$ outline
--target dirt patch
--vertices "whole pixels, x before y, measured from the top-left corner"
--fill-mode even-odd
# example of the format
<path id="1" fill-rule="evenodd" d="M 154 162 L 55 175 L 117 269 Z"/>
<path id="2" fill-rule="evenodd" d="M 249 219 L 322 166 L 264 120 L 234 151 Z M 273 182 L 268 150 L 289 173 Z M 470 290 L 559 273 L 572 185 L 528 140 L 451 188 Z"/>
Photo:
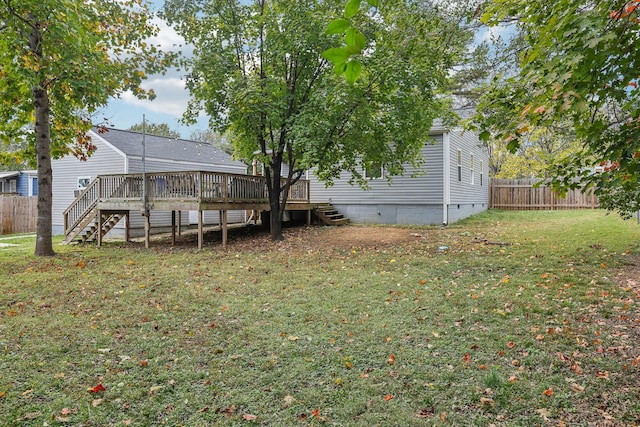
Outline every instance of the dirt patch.
<path id="1" fill-rule="evenodd" d="M 410 243 L 424 238 L 423 231 L 415 229 L 398 227 L 343 225 L 339 227 L 311 226 L 288 226 L 283 229 L 284 240 L 279 242 L 271 241 L 269 232 L 261 226 L 250 226 L 231 228 L 228 233 L 228 249 L 232 251 L 254 250 L 261 248 L 306 250 L 315 248 L 338 249 L 348 250 L 354 248 L 380 248 Z M 216 229 L 205 230 L 204 241 L 205 248 L 213 250 L 221 250 L 221 231 Z M 188 230 L 178 237 L 176 245 L 183 248 L 191 247 L 197 247 L 197 232 L 193 230 Z M 170 245 L 171 241 L 170 235 L 153 236 L 153 245 Z M 135 239 L 141 244 L 143 239 Z"/>

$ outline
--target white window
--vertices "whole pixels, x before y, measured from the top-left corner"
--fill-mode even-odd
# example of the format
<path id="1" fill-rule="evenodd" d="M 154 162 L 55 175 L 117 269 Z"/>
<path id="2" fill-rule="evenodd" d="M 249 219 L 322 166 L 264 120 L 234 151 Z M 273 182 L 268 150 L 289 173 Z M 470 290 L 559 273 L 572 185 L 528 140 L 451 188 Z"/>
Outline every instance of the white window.
<path id="1" fill-rule="evenodd" d="M 474 155 L 472 154 L 470 154 L 470 184 L 473 185 L 475 184 L 475 180 L 474 169 L 475 165 L 474 164 Z"/>
<path id="2" fill-rule="evenodd" d="M 88 186 L 91 181 L 91 177 L 78 177 L 77 180 L 77 190 L 83 190 Z"/>
<path id="3" fill-rule="evenodd" d="M 483 185 L 484 165 L 483 160 L 480 160 L 479 166 L 480 182 L 480 186 L 484 186 Z"/>
<path id="4" fill-rule="evenodd" d="M 365 169 L 365 178 L 372 179 L 379 179 L 383 178 L 384 172 L 382 165 L 379 163 L 370 163 Z"/>
<path id="5" fill-rule="evenodd" d="M 17 180 L 13 179 L 11 181 L 10 179 L 9 186 L 10 186 L 9 191 L 11 193 L 16 193 L 17 191 Z"/>
<path id="6" fill-rule="evenodd" d="M 461 182 L 462 180 L 462 155 L 461 150 L 458 150 L 457 153 L 457 173 L 458 181 Z"/>

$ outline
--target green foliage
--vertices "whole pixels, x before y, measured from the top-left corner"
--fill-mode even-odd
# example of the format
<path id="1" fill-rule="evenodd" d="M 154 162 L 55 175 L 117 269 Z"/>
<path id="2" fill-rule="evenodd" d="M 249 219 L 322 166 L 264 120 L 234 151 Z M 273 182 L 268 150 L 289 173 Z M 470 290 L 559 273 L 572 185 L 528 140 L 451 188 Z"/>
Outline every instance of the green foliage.
<path id="1" fill-rule="evenodd" d="M 131 126 L 128 130 L 132 131 L 141 132 L 145 131 L 147 134 L 167 137 L 177 139 L 181 137 L 179 132 L 175 130 L 171 129 L 169 125 L 165 123 L 156 124 L 156 123 L 141 123 Z"/>
<path id="2" fill-rule="evenodd" d="M 159 72 L 166 68 L 171 57 L 146 41 L 158 32 L 147 6 L 143 1 L 122 1 L 110 0 L 101 2 L 69 0 L 3 0 L 0 4 L 3 28 L 0 32 L 0 91 L 3 95 L 0 101 L 0 138 L 4 144 L 26 139 L 32 148 L 36 142 L 33 128 L 35 107 L 32 91 L 35 86 L 47 90 L 50 104 L 51 155 L 55 158 L 71 153 L 83 159 L 95 148 L 84 135 L 92 125 L 94 114 L 107 103 L 109 98 L 128 90 L 141 97 L 154 98 L 154 93 L 141 88 L 140 84 L 148 74 Z M 32 27 L 42 31 L 41 53 L 31 50 L 27 39 Z M 29 152 L 35 157 L 35 149 Z"/>
<path id="3" fill-rule="evenodd" d="M 579 186 L 595 186 L 598 195 L 607 207 L 628 214 L 640 206 L 637 189 L 638 173 L 638 157 L 636 153 L 640 152 L 640 105 L 638 101 L 638 71 L 640 58 L 637 54 L 640 33 L 638 29 L 638 1 L 592 2 L 574 0 L 548 1 L 496 0 L 489 4 L 483 19 L 492 25 L 507 17 L 517 17 L 518 30 L 522 32 L 527 49 L 520 56 L 520 74 L 506 79 L 496 79 L 488 90 L 480 109 L 479 118 L 481 134 L 506 142 L 510 151 L 515 151 L 532 131 L 539 127 L 549 127 L 560 122 L 570 122 L 578 140 L 583 142 L 585 148 L 570 159 L 560 162 L 552 168 L 554 184 L 558 189 Z M 602 163 L 605 169 L 604 173 L 593 174 L 594 167 Z"/>
<path id="4" fill-rule="evenodd" d="M 189 71 L 187 86 L 194 97 L 186 116 L 193 120 L 204 107 L 217 131 L 224 132 L 230 128 L 236 156 L 249 162 L 257 155 L 265 163 L 272 201 L 279 200 L 280 191 L 297 179 L 307 170 L 314 168 L 318 176 L 329 183 L 345 169 L 355 182 L 366 183 L 362 176 L 362 166 L 374 162 L 380 163 L 391 175 L 403 173 L 403 164 L 414 162 L 427 138 L 433 119 L 447 115 L 449 104 L 442 94 L 449 72 L 464 52 L 466 40 L 446 37 L 459 27 L 426 3 L 402 2 L 388 5 L 384 22 L 369 14 L 357 13 L 358 30 L 347 27 L 345 21 L 333 22 L 330 33 L 334 33 L 346 27 L 345 37 L 351 45 L 338 47 L 336 34 L 327 34 L 328 23 L 342 8 L 339 0 L 274 1 L 236 2 L 207 2 L 174 0 L 166 3 L 165 14 L 187 41 L 195 46 L 193 58 L 184 60 Z M 376 40 L 359 58 L 359 62 L 347 60 L 350 47 L 361 51 L 365 46 L 365 39 Z M 278 183 L 283 164 L 288 165 L 288 181 L 282 188 Z M 327 58 L 337 61 L 352 83 L 334 73 L 335 66 Z"/>

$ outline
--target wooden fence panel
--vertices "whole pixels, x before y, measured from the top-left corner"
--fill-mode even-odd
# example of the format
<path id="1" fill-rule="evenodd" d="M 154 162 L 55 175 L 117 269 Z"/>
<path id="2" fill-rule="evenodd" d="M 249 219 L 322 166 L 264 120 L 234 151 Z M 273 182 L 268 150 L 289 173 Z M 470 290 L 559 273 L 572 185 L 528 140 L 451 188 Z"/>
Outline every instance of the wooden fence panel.
<path id="1" fill-rule="evenodd" d="M 9 196 L 5 195 L 0 197 L 0 235 L 36 232 L 37 210 L 37 197 Z"/>
<path id="2" fill-rule="evenodd" d="M 598 207 L 598 201 L 592 189 L 585 193 L 579 190 L 574 190 L 568 191 L 565 197 L 561 198 L 551 191 L 550 187 L 542 185 L 535 187 L 539 180 L 527 179 L 512 180 L 508 179 L 492 179 L 490 184 L 489 199 L 489 204 L 490 208 L 510 210 L 543 210 L 566 209 L 594 209 Z"/>

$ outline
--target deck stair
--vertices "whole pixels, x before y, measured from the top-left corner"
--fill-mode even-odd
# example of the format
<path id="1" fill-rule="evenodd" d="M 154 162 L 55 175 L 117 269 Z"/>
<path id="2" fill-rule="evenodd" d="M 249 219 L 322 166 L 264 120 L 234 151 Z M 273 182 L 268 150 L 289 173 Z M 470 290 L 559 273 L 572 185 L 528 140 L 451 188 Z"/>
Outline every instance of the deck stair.
<path id="1" fill-rule="evenodd" d="M 99 226 L 99 223 L 97 215 L 97 210 L 94 209 L 87 213 L 82 222 L 77 226 L 73 232 L 68 235 L 66 241 L 69 243 L 80 243 L 91 242 L 97 240 L 97 234 Z M 126 214 L 125 212 L 101 212 L 102 220 L 102 236 L 106 235 Z"/>
<path id="2" fill-rule="evenodd" d="M 335 226 L 347 224 L 351 221 L 345 217 L 333 207 L 331 203 L 318 203 L 314 209 L 315 214 L 320 220 L 320 221 L 326 225 L 333 225 Z"/>

